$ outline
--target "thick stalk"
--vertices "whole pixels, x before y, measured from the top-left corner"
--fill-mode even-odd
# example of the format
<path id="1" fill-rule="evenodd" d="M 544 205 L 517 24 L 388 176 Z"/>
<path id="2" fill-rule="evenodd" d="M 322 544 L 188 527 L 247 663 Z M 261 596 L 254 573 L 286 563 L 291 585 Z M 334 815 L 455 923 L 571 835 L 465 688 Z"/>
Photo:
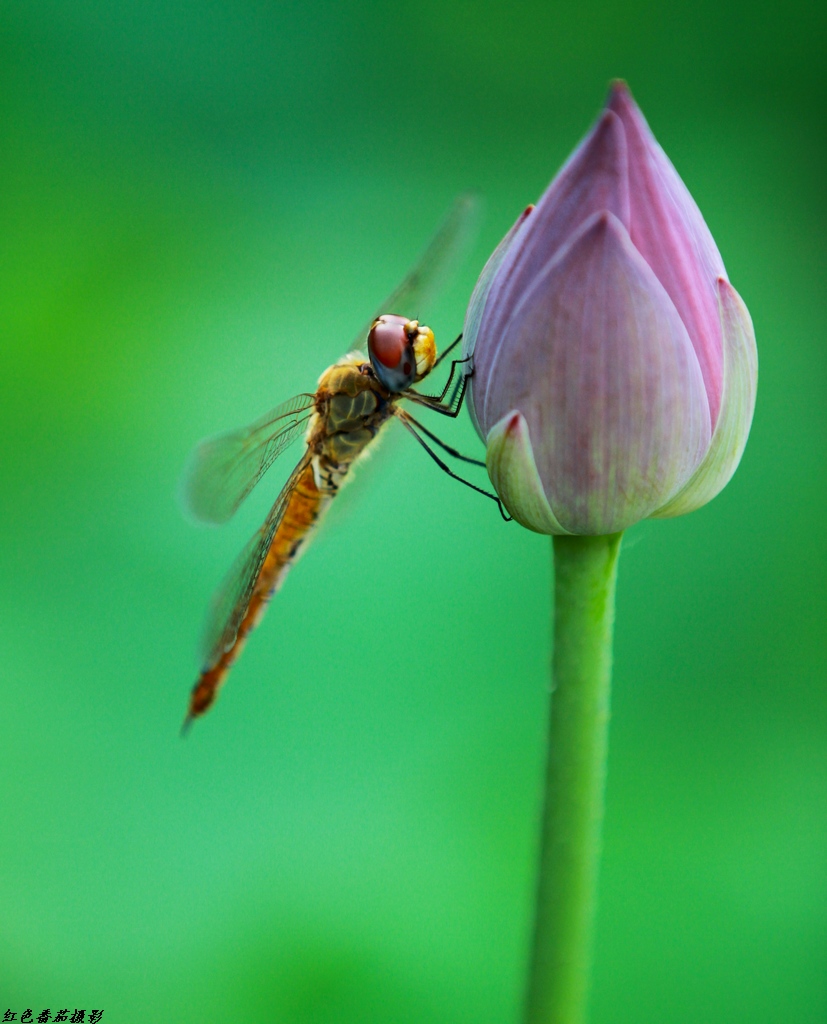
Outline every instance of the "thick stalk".
<path id="1" fill-rule="evenodd" d="M 591 949 L 591 935 L 595 906 L 606 771 L 616 570 L 621 534 L 600 537 L 554 536 L 555 577 L 551 715 L 533 942 L 526 1000 L 525 1024 L 585 1024 Z"/>

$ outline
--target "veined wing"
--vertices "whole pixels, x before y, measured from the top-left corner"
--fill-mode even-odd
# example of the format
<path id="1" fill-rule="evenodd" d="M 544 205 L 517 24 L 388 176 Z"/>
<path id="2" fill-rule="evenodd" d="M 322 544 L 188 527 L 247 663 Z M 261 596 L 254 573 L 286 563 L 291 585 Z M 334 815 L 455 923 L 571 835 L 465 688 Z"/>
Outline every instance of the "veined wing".
<path id="1" fill-rule="evenodd" d="M 464 193 L 458 197 L 418 260 L 397 288 L 392 292 L 355 339 L 353 348 L 362 348 L 374 319 L 382 313 L 395 313 L 412 317 L 424 315 L 427 307 L 434 299 L 475 238 L 479 219 L 480 201 L 474 193 Z"/>
<path id="2" fill-rule="evenodd" d="M 256 584 L 276 532 L 283 518 L 296 484 L 310 463 L 312 454 L 306 452 L 282 489 L 262 526 L 241 552 L 216 592 L 213 598 L 202 641 L 202 654 L 204 667 L 212 667 L 233 646 L 254 592 Z"/>
<path id="3" fill-rule="evenodd" d="M 275 408 L 249 426 L 204 440 L 194 450 L 184 475 L 183 494 L 186 506 L 197 519 L 213 523 L 223 523 L 229 520 L 275 460 L 302 432 L 313 410 L 315 395 L 300 394 Z"/>

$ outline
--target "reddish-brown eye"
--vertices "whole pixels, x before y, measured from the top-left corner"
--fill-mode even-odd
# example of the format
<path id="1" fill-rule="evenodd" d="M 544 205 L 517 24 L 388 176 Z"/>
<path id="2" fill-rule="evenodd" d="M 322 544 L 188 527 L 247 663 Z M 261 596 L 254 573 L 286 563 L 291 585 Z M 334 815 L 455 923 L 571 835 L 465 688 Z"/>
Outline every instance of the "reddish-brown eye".
<path id="1" fill-rule="evenodd" d="M 401 316 L 386 314 L 379 318 L 372 327 L 368 337 L 368 346 L 370 356 L 389 369 L 395 369 L 399 364 L 409 343 L 405 330 L 407 318 Z"/>
<path id="2" fill-rule="evenodd" d="M 391 392 L 401 392 L 413 383 L 416 373 L 416 363 L 412 343 L 412 336 L 416 336 L 419 324 L 397 314 L 383 314 L 374 323 L 368 335 L 368 353 L 375 372 L 381 383 Z"/>

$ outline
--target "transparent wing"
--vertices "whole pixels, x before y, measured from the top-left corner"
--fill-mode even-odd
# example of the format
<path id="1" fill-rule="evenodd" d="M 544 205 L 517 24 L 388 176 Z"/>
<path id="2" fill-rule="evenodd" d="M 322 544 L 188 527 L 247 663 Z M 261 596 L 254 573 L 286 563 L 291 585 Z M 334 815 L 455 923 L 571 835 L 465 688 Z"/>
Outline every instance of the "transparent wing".
<path id="1" fill-rule="evenodd" d="M 193 516 L 200 520 L 213 523 L 223 523 L 229 520 L 275 460 L 302 432 L 313 410 L 315 395 L 300 394 L 275 408 L 249 426 L 204 440 L 196 448 L 185 471 L 183 483 L 183 496 L 185 504 Z"/>
<path id="2" fill-rule="evenodd" d="M 256 583 L 276 532 L 286 510 L 292 493 L 297 481 L 310 463 L 311 455 L 307 451 L 300 461 L 279 494 L 264 523 L 238 556 L 213 597 L 203 635 L 201 652 L 205 669 L 214 666 L 219 659 L 233 644 L 250 603 Z"/>
<path id="3" fill-rule="evenodd" d="M 466 252 L 475 238 L 479 220 L 480 200 L 474 193 L 464 193 L 458 197 L 417 262 L 400 284 L 389 296 L 365 325 L 354 341 L 353 348 L 363 348 L 369 330 L 377 316 L 383 313 L 393 313 L 413 317 L 424 315 L 427 308 Z"/>

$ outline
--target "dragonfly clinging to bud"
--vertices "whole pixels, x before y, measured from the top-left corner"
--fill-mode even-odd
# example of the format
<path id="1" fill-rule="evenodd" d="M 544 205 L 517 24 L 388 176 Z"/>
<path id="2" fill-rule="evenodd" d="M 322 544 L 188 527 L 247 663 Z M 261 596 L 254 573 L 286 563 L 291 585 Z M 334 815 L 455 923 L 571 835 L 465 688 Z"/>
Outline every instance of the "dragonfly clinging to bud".
<path id="1" fill-rule="evenodd" d="M 360 334 L 358 344 L 367 339 L 368 358 L 354 350 L 322 373 L 315 392 L 297 395 L 246 428 L 208 439 L 197 446 L 185 479 L 185 499 L 195 518 L 219 524 L 229 520 L 278 456 L 304 432 L 306 448 L 261 527 L 241 553 L 214 597 L 205 634 L 202 672 L 191 693 L 185 726 L 208 710 L 249 635 L 351 469 L 385 424 L 398 419 L 446 473 L 497 502 L 504 518 L 509 518 L 495 495 L 455 474 L 428 444 L 427 437 L 454 458 L 482 467 L 485 462 L 459 455 L 398 404 L 403 399 L 453 418 L 459 414 L 471 369 L 468 359 L 452 361 L 449 377 L 440 394 L 427 395 L 413 389 L 458 345 L 459 337 L 438 357 L 433 330 L 397 312 L 380 312 Z M 475 208 L 471 198 L 461 196 L 414 269 L 384 304 L 383 310 L 415 309 L 438 284 L 462 244 Z"/>

